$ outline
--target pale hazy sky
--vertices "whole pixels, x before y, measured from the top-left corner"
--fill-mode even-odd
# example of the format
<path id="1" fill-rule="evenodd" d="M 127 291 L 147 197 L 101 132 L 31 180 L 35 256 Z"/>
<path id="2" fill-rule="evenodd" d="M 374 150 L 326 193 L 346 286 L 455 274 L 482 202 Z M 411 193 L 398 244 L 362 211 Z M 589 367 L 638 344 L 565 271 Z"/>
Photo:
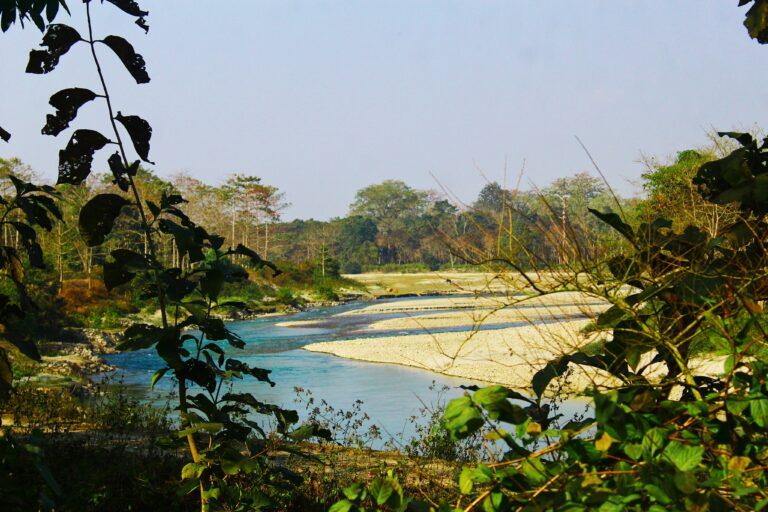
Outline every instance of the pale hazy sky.
<path id="1" fill-rule="evenodd" d="M 623 194 L 637 192 L 640 152 L 661 157 L 705 142 L 707 129 L 748 129 L 768 120 L 768 50 L 749 39 L 742 24 L 744 12 L 734 0 L 619 1 L 615 0 L 399 1 L 237 1 L 141 0 L 142 7 L 150 11 L 148 36 L 112 5 L 94 3 L 96 35 L 123 34 L 147 60 L 151 83 L 138 86 L 105 47 L 101 52 L 115 106 L 125 114 L 145 116 L 155 128 L 150 156 L 161 177 L 182 171 L 216 185 L 233 172 L 253 174 L 284 191 L 292 204 L 285 218 L 327 218 L 344 214 L 357 189 L 388 179 L 400 179 L 417 188 L 446 188 L 463 201 L 472 201 L 487 179 L 505 181 L 512 186 L 525 160 L 524 184 L 547 185 L 552 179 L 592 168 L 574 136 L 581 137 L 613 185 Z M 50 94 L 73 85 L 99 90 L 86 45 L 73 48 L 50 75 L 24 75 L 28 51 L 39 44 L 41 34 L 32 26 L 0 34 L 0 125 L 13 133 L 10 144 L 0 143 L 0 157 L 20 157 L 52 181 L 56 178 L 57 150 L 66 144 L 71 128 L 56 138 L 40 135 Z M 101 129 L 108 136 L 102 104 L 86 105 L 74 126 Z M 83 32 L 84 4 L 69 1 L 74 18 L 58 18 Z M 106 149 L 97 155 L 95 168 L 106 169 Z"/>

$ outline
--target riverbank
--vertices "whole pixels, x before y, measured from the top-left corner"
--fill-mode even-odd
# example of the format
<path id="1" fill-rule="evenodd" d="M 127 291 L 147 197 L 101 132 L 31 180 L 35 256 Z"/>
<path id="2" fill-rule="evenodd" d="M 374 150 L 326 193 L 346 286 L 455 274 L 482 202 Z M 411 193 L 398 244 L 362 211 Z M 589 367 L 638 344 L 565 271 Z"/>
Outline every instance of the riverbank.
<path id="1" fill-rule="evenodd" d="M 379 320 L 367 327 L 369 331 L 409 330 L 423 328 L 425 333 L 316 343 L 309 345 L 304 349 L 357 360 L 405 365 L 451 376 L 506 385 L 518 389 L 529 389 L 532 375 L 550 360 L 595 341 L 594 336 L 584 335 L 582 331 L 594 317 L 610 305 L 590 296 L 576 292 L 565 292 L 533 298 L 519 297 L 444 297 L 416 300 L 406 300 L 372 305 L 344 313 L 339 316 L 405 313 L 400 317 Z M 579 390 L 591 385 L 606 386 L 614 383 L 610 378 L 594 369 L 575 368 L 560 385 L 571 391 Z M 467 327 L 459 332 L 428 333 L 430 328 Z M 494 325 L 502 328 L 490 330 L 478 330 L 481 325 Z M 280 325 L 302 325 L 296 321 Z M 505 324 L 518 324 L 513 326 L 500 327 Z M 304 321 L 303 326 L 312 325 Z"/>
<path id="2" fill-rule="evenodd" d="M 387 336 L 368 337 L 316 343 L 305 346 L 305 350 L 361 361 L 404 365 L 450 376 L 499 384 L 530 392 L 533 375 L 550 361 L 599 341 L 598 336 L 585 330 L 596 317 L 611 305 L 607 302 L 581 292 L 559 292 L 535 297 L 515 296 L 447 296 L 376 303 L 336 315 L 340 317 L 400 315 L 372 322 L 364 331 L 374 333 L 393 333 Z M 575 394 L 589 387 L 608 388 L 619 384 L 618 380 L 593 367 L 570 365 L 568 373 L 552 383 L 550 392 Z M 716 376 L 723 372 L 724 357 L 707 357 L 691 361 L 691 367 L 701 375 Z M 313 328 L 323 326 L 319 321 L 289 321 L 278 324 L 287 327 Z M 662 368 L 650 367 L 647 376 L 652 379 Z M 423 330 L 423 334 L 412 334 L 417 330 Z M 651 355 L 645 357 L 650 364 Z M 451 327 L 454 332 L 444 332 Z"/>

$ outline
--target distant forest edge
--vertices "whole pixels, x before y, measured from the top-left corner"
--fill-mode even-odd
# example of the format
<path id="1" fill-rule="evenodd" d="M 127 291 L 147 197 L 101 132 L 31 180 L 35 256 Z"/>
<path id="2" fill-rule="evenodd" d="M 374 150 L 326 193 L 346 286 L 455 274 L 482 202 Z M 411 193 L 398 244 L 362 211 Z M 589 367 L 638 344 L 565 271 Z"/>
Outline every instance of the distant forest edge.
<path id="1" fill-rule="evenodd" d="M 587 210 L 622 212 L 628 221 L 641 222 L 659 214 L 673 220 L 677 229 L 692 224 L 714 235 L 728 208 L 705 202 L 691 181 L 700 166 L 734 149 L 725 140 L 714 138 L 706 148 L 682 151 L 668 163 L 644 157 L 646 172 L 641 175 L 645 197 L 617 197 L 602 179 L 585 171 L 555 180 L 541 189 L 530 191 L 507 189 L 495 182 L 486 183 L 473 203 L 461 205 L 433 191 L 416 190 L 402 181 L 389 180 L 358 190 L 345 218 L 282 221 L 282 213 L 289 204 L 283 192 L 254 176 L 234 173 L 218 188 L 181 173 L 164 180 L 149 169 L 140 168 L 135 181 L 148 201 L 159 203 L 162 192 L 180 194 L 190 201 L 184 207 L 192 219 L 225 237 L 225 245 L 243 244 L 254 248 L 264 259 L 275 261 L 285 269 L 313 273 L 322 278 L 371 271 L 395 271 L 458 270 L 495 261 L 501 255 L 522 269 L 542 268 L 565 264 L 580 259 L 592 260 L 621 249 L 622 238 Z M 48 261 L 51 280 L 93 279 L 109 253 L 117 248 L 141 249 L 144 245 L 139 216 L 131 207 L 125 207 L 114 230 L 100 247 L 87 247 L 77 230 L 77 215 L 90 198 L 111 188 L 111 175 L 100 174 L 80 186 L 60 185 L 64 220 L 48 232 L 37 233 Z M 7 176 L 12 173 L 26 180 L 40 180 L 36 172 L 17 158 L 0 159 L 1 194 L 6 197 L 13 187 Z M 159 246 L 159 257 L 169 264 L 179 264 L 179 251 L 170 235 Z M 7 225 L 2 242 L 13 244 L 15 235 Z"/>

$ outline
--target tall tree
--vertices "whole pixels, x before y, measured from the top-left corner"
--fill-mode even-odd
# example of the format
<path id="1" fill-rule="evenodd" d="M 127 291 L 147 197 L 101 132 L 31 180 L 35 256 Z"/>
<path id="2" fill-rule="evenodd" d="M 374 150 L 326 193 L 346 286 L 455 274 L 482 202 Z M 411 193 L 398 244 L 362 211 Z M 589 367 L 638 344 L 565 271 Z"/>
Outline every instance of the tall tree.
<path id="1" fill-rule="evenodd" d="M 407 226 L 423 213 L 427 205 L 428 193 L 411 188 L 402 181 L 392 180 L 387 180 L 379 184 L 372 185 L 360 190 L 356 194 L 354 202 L 350 206 L 350 215 L 357 215 L 373 219 L 376 224 L 378 232 L 378 243 L 382 251 L 383 262 L 402 262 L 402 254 L 406 249 L 409 242 L 402 237 L 408 232 Z"/>

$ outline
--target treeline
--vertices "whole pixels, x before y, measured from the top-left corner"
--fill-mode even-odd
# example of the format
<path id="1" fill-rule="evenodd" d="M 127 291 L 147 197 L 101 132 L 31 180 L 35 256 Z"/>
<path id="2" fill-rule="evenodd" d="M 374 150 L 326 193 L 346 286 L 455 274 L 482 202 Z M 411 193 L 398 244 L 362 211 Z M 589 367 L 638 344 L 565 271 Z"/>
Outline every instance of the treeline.
<path id="1" fill-rule="evenodd" d="M 220 186 L 213 186 L 181 173 L 164 180 L 147 169 L 140 168 L 135 181 L 148 204 L 159 204 L 163 195 L 179 194 L 188 200 L 183 208 L 196 223 L 224 237 L 226 246 L 241 244 L 254 248 L 263 258 L 322 277 L 376 270 L 401 269 L 453 269 L 470 264 L 486 264 L 502 257 L 525 269 L 548 267 L 597 258 L 621 248 L 621 237 L 588 211 L 615 211 L 632 223 L 660 214 L 672 220 L 676 226 L 697 225 L 714 235 L 730 209 L 703 202 L 691 180 L 700 166 L 728 150 L 717 143 L 705 149 L 683 151 L 669 164 L 647 158 L 642 182 L 647 198 L 624 198 L 616 196 L 602 179 L 584 172 L 556 180 L 539 190 L 527 191 L 507 189 L 495 182 L 487 183 L 472 203 L 464 205 L 447 200 L 434 192 L 414 189 L 401 181 L 389 180 L 358 190 L 346 216 L 325 221 L 307 220 L 282 221 L 282 214 L 289 205 L 283 192 L 253 176 L 233 174 Z M 87 247 L 76 227 L 82 206 L 97 193 L 115 192 L 111 175 L 96 175 L 80 186 L 59 186 L 63 221 L 38 234 L 50 271 L 49 278 L 62 282 L 72 279 L 93 279 L 109 252 L 118 248 L 146 251 L 138 211 L 126 206 L 110 236 L 98 247 Z M 34 171 L 18 159 L 0 159 L 1 194 L 6 197 L 12 185 L 6 177 L 11 173 L 29 181 L 41 181 Z M 175 239 L 167 235 L 158 246 L 158 258 L 168 264 L 183 265 Z M 2 235 L 4 244 L 18 244 L 18 236 L 7 225 Z"/>

